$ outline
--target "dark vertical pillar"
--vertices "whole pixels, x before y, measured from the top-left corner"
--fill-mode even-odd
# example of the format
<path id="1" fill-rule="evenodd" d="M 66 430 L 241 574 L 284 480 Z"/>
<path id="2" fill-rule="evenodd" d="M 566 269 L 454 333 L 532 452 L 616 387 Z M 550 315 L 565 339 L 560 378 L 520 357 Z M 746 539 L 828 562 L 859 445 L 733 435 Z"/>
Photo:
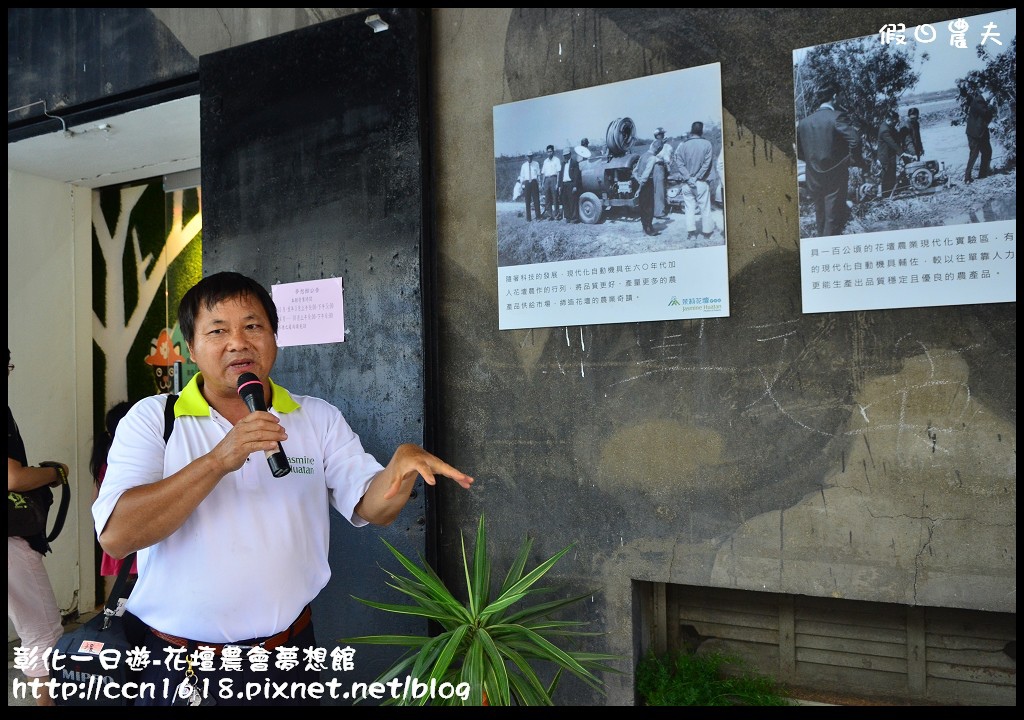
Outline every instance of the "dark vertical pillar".
<path id="1" fill-rule="evenodd" d="M 429 332 L 429 209 L 424 200 L 427 171 L 425 63 L 429 12 L 412 9 L 379 10 L 389 29 L 374 33 L 361 13 L 200 57 L 200 70 L 204 233 L 203 274 L 232 269 L 260 279 L 265 285 L 338 277 L 344 281 L 345 342 L 281 348 L 273 378 L 293 392 L 323 397 L 339 407 L 371 453 L 385 465 L 398 443 L 409 441 L 429 445 L 427 414 L 429 395 L 427 363 L 433 342 Z M 386 586 L 381 566 L 398 567 L 380 540 L 382 536 L 410 556 L 425 552 L 429 507 L 421 480 L 404 512 L 389 529 L 354 529 L 334 512 L 331 537 L 332 579 L 313 606 L 319 646 L 333 648 L 340 637 L 377 632 L 424 633 L 426 628 L 356 603 L 351 596 L 400 601 Z M 396 653 L 392 648 L 357 647 L 354 672 L 333 673 L 345 682 L 372 679 Z"/>

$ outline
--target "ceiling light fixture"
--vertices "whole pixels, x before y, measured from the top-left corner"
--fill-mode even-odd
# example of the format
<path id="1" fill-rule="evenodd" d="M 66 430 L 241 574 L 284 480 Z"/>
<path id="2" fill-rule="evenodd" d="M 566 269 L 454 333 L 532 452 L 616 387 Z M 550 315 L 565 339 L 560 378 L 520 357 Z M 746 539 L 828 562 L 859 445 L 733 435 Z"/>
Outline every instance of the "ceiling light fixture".
<path id="1" fill-rule="evenodd" d="M 376 33 L 389 29 L 388 23 L 383 20 L 379 14 L 374 14 L 369 16 L 365 20 L 365 24 L 367 25 Z"/>

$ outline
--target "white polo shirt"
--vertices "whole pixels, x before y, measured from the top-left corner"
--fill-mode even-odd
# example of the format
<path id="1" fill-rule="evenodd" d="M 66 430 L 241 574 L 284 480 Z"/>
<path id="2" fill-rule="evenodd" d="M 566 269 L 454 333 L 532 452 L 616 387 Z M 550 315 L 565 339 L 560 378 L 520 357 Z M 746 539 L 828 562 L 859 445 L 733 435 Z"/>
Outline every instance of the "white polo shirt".
<path id="1" fill-rule="evenodd" d="M 293 472 L 274 479 L 263 452 L 253 453 L 239 470 L 225 476 L 178 530 L 157 544 L 138 551 L 139 579 L 128 601 L 128 609 L 152 627 L 169 634 L 200 641 L 224 643 L 272 635 L 286 628 L 328 583 L 329 503 L 356 527 L 368 524 L 353 511 L 381 464 L 369 454 L 337 408 L 319 397 L 292 395 L 272 382 L 271 412 L 279 418 L 289 437 L 283 444 Z M 166 447 L 163 439 L 165 394 L 139 400 L 119 424 L 108 457 L 108 465 L 93 512 L 96 531 L 101 533 L 121 495 L 130 488 L 162 480 L 213 449 L 231 429 L 231 423 L 209 406 L 199 389 L 200 375 L 196 375 L 182 391 L 174 409 L 175 427 Z"/>

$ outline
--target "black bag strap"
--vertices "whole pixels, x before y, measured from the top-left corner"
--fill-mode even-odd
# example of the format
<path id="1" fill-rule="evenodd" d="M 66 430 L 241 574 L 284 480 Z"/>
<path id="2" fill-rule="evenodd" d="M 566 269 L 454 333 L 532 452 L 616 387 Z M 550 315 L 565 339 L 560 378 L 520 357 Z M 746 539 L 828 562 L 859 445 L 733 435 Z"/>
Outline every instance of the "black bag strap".
<path id="1" fill-rule="evenodd" d="M 61 495 L 53 527 L 50 532 L 46 537 L 47 543 L 52 543 L 58 536 L 63 528 L 70 504 L 70 490 L 67 480 L 61 483 Z"/>
<path id="2" fill-rule="evenodd" d="M 164 436 L 165 445 L 172 433 L 175 420 L 174 409 L 175 403 L 178 398 L 178 394 L 169 394 L 165 404 L 164 420 L 165 418 L 164 431 Z"/>
<path id="3" fill-rule="evenodd" d="M 134 552 L 124 558 L 121 568 L 105 604 L 103 612 L 104 617 L 103 624 L 103 630 L 107 629 L 116 613 L 120 599 L 129 595 L 131 591 L 125 592 L 128 576 L 136 556 Z M 174 406 L 178 398 L 178 394 L 170 394 L 166 400 L 164 412 L 164 432 L 163 436 L 166 443 L 172 433 L 175 419 L 174 412 Z"/>
<path id="4" fill-rule="evenodd" d="M 52 467 L 57 469 L 61 478 L 61 495 L 53 527 L 49 533 L 45 537 L 47 544 L 52 543 L 59 535 L 64 525 L 69 508 L 70 502 L 70 489 L 67 476 L 59 464 L 53 461 L 46 461 L 39 464 L 42 467 Z"/>

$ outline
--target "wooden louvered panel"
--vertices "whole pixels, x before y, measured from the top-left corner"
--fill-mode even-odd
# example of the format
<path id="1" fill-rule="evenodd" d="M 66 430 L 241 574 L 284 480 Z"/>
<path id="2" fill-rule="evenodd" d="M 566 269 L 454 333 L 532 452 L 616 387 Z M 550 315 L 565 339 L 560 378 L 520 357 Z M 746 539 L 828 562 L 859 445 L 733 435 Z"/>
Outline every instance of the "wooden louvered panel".
<path id="1" fill-rule="evenodd" d="M 935 662 L 928 661 L 928 672 L 930 677 L 996 685 L 1015 685 L 1015 668 L 1001 669 L 997 668 Z"/>
<path id="2" fill-rule="evenodd" d="M 905 658 L 842 652 L 838 650 L 823 650 L 803 648 L 797 648 L 797 659 L 798 665 L 802 663 L 809 664 L 826 665 L 841 668 L 853 668 L 905 674 L 907 666 Z"/>
<path id="3" fill-rule="evenodd" d="M 883 642 L 906 644 L 906 631 L 905 626 L 900 628 L 886 628 L 874 626 L 867 626 L 838 621 L 827 623 L 807 623 L 797 617 L 795 627 L 797 637 L 805 636 L 810 637 L 817 636 L 834 638 L 860 639 Z"/>
<path id="4" fill-rule="evenodd" d="M 907 653 L 906 643 L 880 642 L 865 638 L 840 638 L 817 635 L 798 634 L 796 644 L 798 649 L 835 651 L 855 655 L 862 655 L 868 657 L 881 657 L 898 658 L 905 661 Z"/>
<path id="5" fill-rule="evenodd" d="M 933 648 L 929 646 L 927 656 L 928 664 L 948 664 L 991 669 L 1000 672 L 1014 672 L 1016 664 L 1015 659 L 1007 656 L 1001 646 L 998 650 L 986 651 L 971 648 L 965 649 Z"/>
<path id="6" fill-rule="evenodd" d="M 805 596 L 798 596 L 795 602 L 795 614 L 801 621 L 810 622 L 839 623 L 854 625 L 867 625 L 884 628 L 903 629 L 906 624 L 906 607 L 890 606 L 878 603 L 868 603 L 845 600 L 828 600 L 820 598 L 809 598 Z M 878 608 L 872 613 L 872 607 Z M 828 604 L 835 603 L 834 607 Z"/>
<path id="7" fill-rule="evenodd" d="M 779 620 L 777 607 L 771 615 L 756 613 L 733 611 L 724 611 L 718 608 L 710 607 L 680 606 L 679 611 L 680 620 L 686 620 L 693 623 L 709 623 L 719 625 L 731 625 L 777 631 Z"/>
<path id="8" fill-rule="evenodd" d="M 869 698 L 885 696 L 907 700 L 948 704 L 1016 705 L 1016 615 L 944 608 L 911 607 L 892 604 L 699 587 L 666 585 L 662 587 L 671 615 L 666 625 L 670 649 L 697 647 L 699 652 L 720 652 L 742 658 L 750 671 L 768 675 L 794 686 Z"/>
<path id="9" fill-rule="evenodd" d="M 975 704 L 1016 704 L 1016 661 L 1015 657 L 1016 621 L 1015 615 L 931 608 L 926 617 L 927 671 L 930 695 L 951 702 L 961 702 Z"/>
<path id="10" fill-rule="evenodd" d="M 778 633 L 773 630 L 760 630 L 747 626 L 710 623 L 692 623 L 685 623 L 694 627 L 702 638 L 711 638 L 744 641 L 752 643 L 767 643 L 778 644 Z"/>
<path id="11" fill-rule="evenodd" d="M 808 664 L 797 663 L 798 678 L 789 684 L 798 687 L 820 690 L 850 698 L 858 696 L 874 698 L 886 696 L 908 698 L 907 675 L 901 672 L 887 672 L 877 669 L 868 669 L 830 665 Z"/>
<path id="12" fill-rule="evenodd" d="M 959 616 L 951 616 L 949 610 L 930 608 L 928 614 L 927 631 L 929 635 L 929 644 L 937 645 L 940 641 L 957 642 L 957 638 L 967 638 L 973 640 L 993 640 L 1005 643 L 1008 637 L 1015 638 L 1016 632 L 1016 624 L 1014 615 L 992 613 L 988 614 L 972 611 L 961 611 Z"/>
<path id="13" fill-rule="evenodd" d="M 1015 685 L 1011 687 L 981 683 L 967 682 L 932 677 L 929 681 L 929 699 L 948 704 L 975 705 L 997 705 L 1016 706 L 1016 690 Z"/>
<path id="14" fill-rule="evenodd" d="M 786 596 L 781 594 L 765 592 L 764 593 L 741 591 L 732 589 L 689 586 L 676 586 L 671 587 L 680 589 L 676 594 L 684 603 L 686 598 L 703 600 L 706 604 L 712 604 L 723 609 L 743 610 L 741 609 L 754 610 L 760 608 L 767 610 L 777 606 L 779 599 Z"/>

